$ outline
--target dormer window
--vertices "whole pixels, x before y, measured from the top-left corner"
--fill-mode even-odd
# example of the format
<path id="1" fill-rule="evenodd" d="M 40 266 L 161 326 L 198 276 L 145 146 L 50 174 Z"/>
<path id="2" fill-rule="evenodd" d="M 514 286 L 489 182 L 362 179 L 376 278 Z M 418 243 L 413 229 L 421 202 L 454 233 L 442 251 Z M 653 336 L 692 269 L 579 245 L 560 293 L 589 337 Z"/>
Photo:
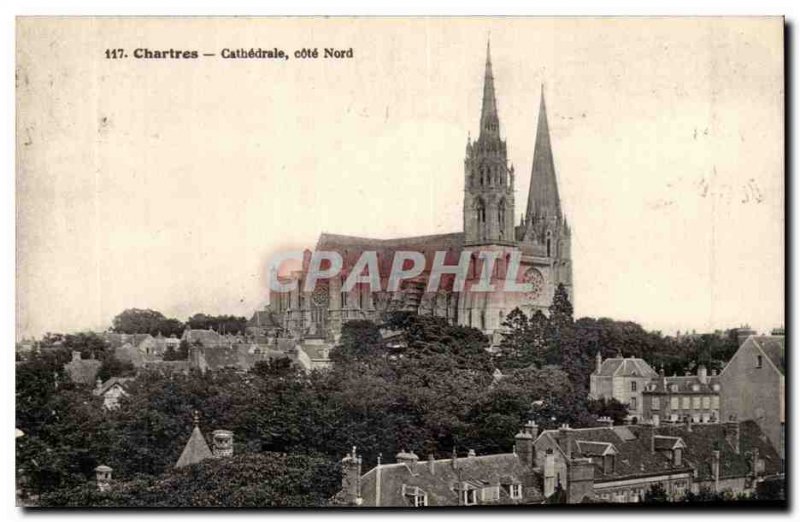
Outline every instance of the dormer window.
<path id="1" fill-rule="evenodd" d="M 424 507 L 428 505 L 427 500 L 427 494 L 423 490 L 418 487 L 414 486 L 408 486 L 404 484 L 403 487 L 403 495 L 409 502 L 411 506 L 416 507 Z"/>
<path id="2" fill-rule="evenodd" d="M 678 392 L 678 385 L 674 384 L 670 386 L 671 391 L 674 392 Z"/>
<path id="3" fill-rule="evenodd" d="M 466 489 L 461 492 L 461 503 L 468 506 L 477 504 L 477 495 L 475 489 Z"/>
<path id="4" fill-rule="evenodd" d="M 490 486 L 482 488 L 481 493 L 481 500 L 484 502 L 491 502 L 499 500 L 499 486 Z"/>
<path id="5" fill-rule="evenodd" d="M 718 384 L 713 384 L 712 389 L 714 390 L 712 391 L 718 392 L 720 389 L 720 385 Z"/>

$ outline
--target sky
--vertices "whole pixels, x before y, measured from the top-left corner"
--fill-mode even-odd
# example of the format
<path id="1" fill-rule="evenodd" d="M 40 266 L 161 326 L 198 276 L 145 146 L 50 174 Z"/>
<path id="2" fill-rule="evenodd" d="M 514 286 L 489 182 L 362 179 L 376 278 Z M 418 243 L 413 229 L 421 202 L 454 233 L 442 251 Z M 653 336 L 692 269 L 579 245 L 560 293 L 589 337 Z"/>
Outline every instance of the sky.
<path id="1" fill-rule="evenodd" d="M 633 320 L 654 331 L 706 331 L 748 324 L 762 332 L 784 324 L 784 115 L 782 19 L 776 18 L 510 18 L 76 19 L 36 18 L 17 21 L 17 337 L 109 327 L 114 316 L 126 308 L 150 308 L 183 320 L 194 313 L 250 315 L 267 304 L 267 262 L 276 251 L 312 247 L 321 232 L 384 238 L 460 231 L 465 144 L 478 130 L 486 40 L 490 38 L 501 130 L 516 172 L 516 219 L 526 205 L 540 92 L 544 86 L 562 206 L 571 224 L 575 315 Z M 110 48 L 186 49 L 217 54 L 195 60 L 106 59 Z M 283 48 L 290 60 L 224 60 L 218 54 L 224 48 Z M 295 59 L 296 49 L 353 48 L 353 59 Z"/>

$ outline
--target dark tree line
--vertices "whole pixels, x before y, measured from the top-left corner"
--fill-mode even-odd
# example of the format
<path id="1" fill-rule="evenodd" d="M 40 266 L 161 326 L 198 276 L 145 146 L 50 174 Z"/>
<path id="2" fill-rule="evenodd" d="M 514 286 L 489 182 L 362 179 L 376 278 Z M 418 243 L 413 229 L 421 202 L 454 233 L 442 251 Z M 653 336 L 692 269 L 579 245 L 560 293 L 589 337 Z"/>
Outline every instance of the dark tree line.
<path id="1" fill-rule="evenodd" d="M 111 330 L 118 333 L 135 334 L 149 334 L 155 336 L 160 334 L 166 337 L 173 336 L 179 337 L 187 327 L 193 329 L 213 329 L 219 333 L 230 334 L 244 334 L 247 326 L 247 319 L 243 317 L 230 315 L 221 315 L 215 316 L 202 313 L 194 314 L 184 322 L 174 318 L 168 318 L 158 311 L 146 309 L 127 309 L 116 316 L 113 320 Z"/>

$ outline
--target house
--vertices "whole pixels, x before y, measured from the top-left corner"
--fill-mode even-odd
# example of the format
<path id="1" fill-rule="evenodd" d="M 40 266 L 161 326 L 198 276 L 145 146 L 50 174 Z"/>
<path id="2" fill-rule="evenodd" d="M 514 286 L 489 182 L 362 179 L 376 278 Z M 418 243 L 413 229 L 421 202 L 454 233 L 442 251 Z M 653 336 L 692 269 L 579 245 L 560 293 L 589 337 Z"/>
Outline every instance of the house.
<path id="1" fill-rule="evenodd" d="M 92 393 L 97 396 L 103 397 L 104 401 L 104 407 L 108 410 L 119 408 L 119 401 L 120 397 L 129 395 L 125 389 L 125 383 L 132 380 L 132 378 L 116 377 L 112 377 L 104 383 L 99 377 L 96 381 L 96 386 Z"/>
<path id="2" fill-rule="evenodd" d="M 190 346 L 197 345 L 205 347 L 217 347 L 225 344 L 224 340 L 221 335 L 211 329 L 191 329 L 187 328 L 182 335 L 181 340 L 185 340 Z"/>
<path id="3" fill-rule="evenodd" d="M 72 360 L 68 363 L 64 365 L 64 370 L 73 383 L 90 385 L 94 382 L 102 364 L 101 362 L 93 358 L 89 359 L 81 359 L 81 353 L 77 351 L 72 351 Z"/>
<path id="4" fill-rule="evenodd" d="M 294 350 L 295 361 L 307 372 L 315 370 L 323 370 L 330 367 L 331 361 L 329 357 L 332 346 L 328 343 L 322 340 L 316 339 L 307 339 L 296 344 Z"/>
<path id="5" fill-rule="evenodd" d="M 721 415 L 724 420 L 734 416 L 739 420 L 754 420 L 783 458 L 784 453 L 785 397 L 785 337 L 777 335 L 765 336 L 750 335 L 742 344 L 719 375 L 721 387 Z"/>
<path id="6" fill-rule="evenodd" d="M 248 321 L 246 325 L 246 330 L 247 335 L 260 341 L 266 340 L 268 338 L 273 338 L 277 336 L 281 330 L 280 320 L 268 305 L 264 310 L 255 311 L 253 315 Z"/>
<path id="7" fill-rule="evenodd" d="M 228 430 L 216 430 L 212 433 L 213 449 L 210 449 L 199 426 L 199 417 L 196 411 L 193 417 L 193 429 L 189 438 L 178 460 L 175 465 L 175 469 L 198 463 L 211 458 L 220 458 L 232 456 L 234 451 L 233 442 L 233 433 Z"/>
<path id="8" fill-rule="evenodd" d="M 422 462 L 413 451 L 402 451 L 396 455 L 394 463 L 384 464 L 379 461 L 377 465 L 362 475 L 361 470 L 362 461 L 354 447 L 352 453 L 343 459 L 343 487 L 336 499 L 339 504 L 373 507 L 409 507 L 535 504 L 543 502 L 540 481 L 534 470 L 530 453 L 508 453 L 478 456 L 471 449 L 466 456 L 454 455 L 447 459 L 435 459 L 432 455 Z M 527 435 L 527 440 L 531 441 L 530 435 L 522 432 L 518 435 Z"/>
<path id="9" fill-rule="evenodd" d="M 669 499 L 677 500 L 689 491 L 697 492 L 706 487 L 716 491 L 729 490 L 734 493 L 752 493 L 757 479 L 780 472 L 779 457 L 754 422 L 694 425 L 690 419 L 686 424 L 657 427 L 651 424 L 614 426 L 608 418 L 600 420 L 600 427 L 574 429 L 565 424 L 556 430 L 545 430 L 534 442 L 536 467 L 542 470 L 544 495 L 549 496 L 560 490 L 565 492 L 567 503 L 595 502 L 626 503 L 641 502 L 648 490 L 658 483 L 662 486 Z"/>
<path id="10" fill-rule="evenodd" d="M 643 359 L 631 357 L 627 358 L 619 357 L 603 359 L 599 351 L 596 355 L 595 371 L 590 375 L 590 387 L 589 398 L 594 399 L 614 399 L 628 406 L 629 416 L 632 420 L 638 421 L 643 417 L 644 411 L 642 404 L 642 393 L 650 381 L 659 375 Z"/>
<path id="11" fill-rule="evenodd" d="M 699 365 L 696 376 L 688 373 L 684 376 L 676 376 L 666 377 L 662 369 L 659 373 L 659 377 L 652 380 L 648 383 L 642 393 L 642 421 L 651 422 L 657 426 L 663 421 L 674 422 L 683 422 L 690 417 L 694 423 L 720 422 L 720 392 L 721 386 L 715 370 L 709 375 L 705 365 Z"/>

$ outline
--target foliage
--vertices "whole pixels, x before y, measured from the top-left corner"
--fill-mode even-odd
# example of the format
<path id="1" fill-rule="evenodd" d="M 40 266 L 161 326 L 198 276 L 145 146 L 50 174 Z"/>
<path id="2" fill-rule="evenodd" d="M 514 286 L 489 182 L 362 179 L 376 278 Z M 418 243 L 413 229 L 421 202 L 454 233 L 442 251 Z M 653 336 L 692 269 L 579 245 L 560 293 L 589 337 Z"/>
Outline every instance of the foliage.
<path id="1" fill-rule="evenodd" d="M 62 490 L 43 496 L 41 504 L 48 507 L 83 506 L 124 507 L 230 507 L 234 508 L 275 507 L 303 507 L 324 506 L 337 491 L 341 483 L 341 473 L 337 462 L 318 455 L 266 453 L 246 454 L 218 460 L 210 460 L 168 472 L 159 478 L 141 477 L 119 485 L 113 483 L 108 492 L 99 492 L 95 484 L 88 482 L 70 490 Z"/>
<path id="2" fill-rule="evenodd" d="M 179 320 L 172 318 L 167 318 L 160 312 L 148 309 L 137 309 L 128 309 L 115 316 L 112 322 L 112 330 L 117 333 L 136 334 L 149 334 L 155 336 L 159 334 L 168 337 L 172 335 L 180 336 L 184 329 L 184 325 Z"/>
<path id="3" fill-rule="evenodd" d="M 247 319 L 244 317 L 228 315 L 223 315 L 215 316 L 202 313 L 196 313 L 187 320 L 187 326 L 192 329 L 201 329 L 205 330 L 212 329 L 223 334 L 244 334 L 247 326 Z"/>

